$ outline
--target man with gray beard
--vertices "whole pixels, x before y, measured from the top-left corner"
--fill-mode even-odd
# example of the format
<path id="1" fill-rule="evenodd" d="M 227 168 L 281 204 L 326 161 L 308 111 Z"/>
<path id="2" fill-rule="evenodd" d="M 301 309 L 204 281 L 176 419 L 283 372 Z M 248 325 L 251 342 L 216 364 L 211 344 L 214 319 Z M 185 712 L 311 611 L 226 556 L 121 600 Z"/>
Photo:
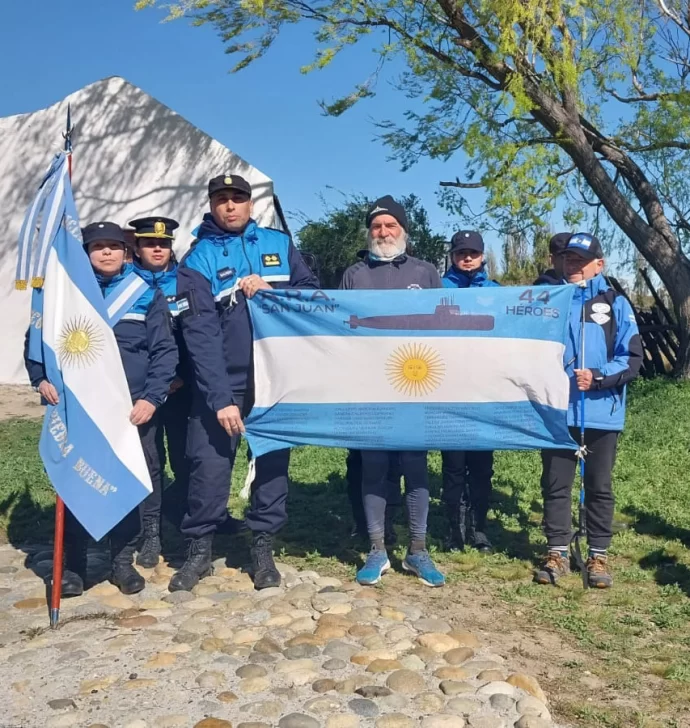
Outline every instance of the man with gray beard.
<path id="1" fill-rule="evenodd" d="M 404 208 L 389 195 L 376 200 L 365 218 L 368 231 L 368 252 L 364 258 L 346 270 L 341 283 L 341 289 L 357 289 L 380 290 L 441 288 L 441 281 L 437 270 L 431 264 L 406 254 L 408 221 Z M 413 573 L 426 585 L 434 587 L 444 586 L 445 577 L 437 570 L 426 548 L 426 537 L 429 497 L 427 455 L 426 451 L 400 451 L 400 468 L 405 480 L 410 539 L 408 552 L 403 562 L 403 568 Z M 384 542 L 387 481 L 391 452 L 378 450 L 362 450 L 362 489 L 364 509 L 371 549 L 364 565 L 357 573 L 357 581 L 364 585 L 376 585 L 390 566 Z"/>

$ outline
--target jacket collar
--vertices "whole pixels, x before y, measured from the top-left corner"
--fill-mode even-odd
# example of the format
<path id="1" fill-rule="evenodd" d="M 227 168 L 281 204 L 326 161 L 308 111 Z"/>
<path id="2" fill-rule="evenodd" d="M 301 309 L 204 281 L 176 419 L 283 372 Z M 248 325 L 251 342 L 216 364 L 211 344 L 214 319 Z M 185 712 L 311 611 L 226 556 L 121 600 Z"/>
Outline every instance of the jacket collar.
<path id="1" fill-rule="evenodd" d="M 473 284 L 480 287 L 487 279 L 487 276 L 484 263 L 482 266 L 476 270 L 471 272 L 462 271 L 454 265 L 445 273 L 444 277 L 451 281 L 459 288 L 464 288 L 469 287 Z"/>
<path id="2" fill-rule="evenodd" d="M 585 292 L 585 300 L 590 300 L 599 295 L 609 290 L 610 286 L 602 273 L 601 273 L 596 276 L 586 281 Z M 581 298 L 580 292 L 582 289 L 577 285 L 577 290 L 573 300 L 578 302 Z M 567 282 L 564 278 L 561 283 L 566 284 Z"/>
<path id="3" fill-rule="evenodd" d="M 101 289 L 106 289 L 117 285 L 130 273 L 135 269 L 132 264 L 127 263 L 122 267 L 121 271 L 113 276 L 105 276 L 95 272 L 95 276 Z"/>
<path id="4" fill-rule="evenodd" d="M 152 287 L 162 287 L 167 282 L 176 278 L 177 274 L 177 264 L 172 263 L 166 271 L 155 272 L 145 269 L 135 262 L 133 265 L 133 270 Z"/>
<path id="5" fill-rule="evenodd" d="M 230 239 L 241 237 L 248 242 L 255 242 L 258 238 L 256 222 L 251 218 L 244 230 L 237 232 L 230 232 L 223 229 L 214 221 L 211 213 L 206 213 L 201 224 L 194 233 L 199 240 L 204 239 L 208 239 L 215 244 L 224 244 Z"/>

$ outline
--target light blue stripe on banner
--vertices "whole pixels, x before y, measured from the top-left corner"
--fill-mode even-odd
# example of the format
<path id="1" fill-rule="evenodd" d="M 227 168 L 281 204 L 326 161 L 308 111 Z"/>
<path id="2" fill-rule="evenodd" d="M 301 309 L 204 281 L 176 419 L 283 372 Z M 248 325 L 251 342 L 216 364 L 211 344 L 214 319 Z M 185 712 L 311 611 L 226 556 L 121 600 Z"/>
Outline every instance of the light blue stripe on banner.
<path id="1" fill-rule="evenodd" d="M 47 407 L 39 446 L 39 450 L 48 475 L 56 490 L 67 506 L 95 540 L 99 540 L 118 523 L 150 493 L 146 488 L 119 459 L 106 439 L 80 404 L 73 392 L 64 388 L 64 382 L 55 383 L 60 397 L 59 405 Z M 54 353 L 49 347 L 45 346 L 46 365 L 49 370 L 55 371 L 57 366 Z M 98 462 L 98 473 L 91 467 Z"/>
<path id="2" fill-rule="evenodd" d="M 255 457 L 277 449 L 300 445 L 386 450 L 510 450 L 556 448 L 577 449 L 567 429 L 565 411 L 532 402 L 486 403 L 420 403 L 371 403 L 359 404 L 277 404 L 271 407 L 253 408 L 245 423 L 247 440 Z"/>
<path id="3" fill-rule="evenodd" d="M 303 290 L 261 291 L 248 302 L 253 324 L 255 340 L 271 337 L 308 336 L 354 336 L 375 337 L 408 335 L 411 339 L 430 336 L 494 337 L 565 341 L 570 306 L 575 286 L 562 286 L 456 289 L 369 291 L 323 291 Z"/>

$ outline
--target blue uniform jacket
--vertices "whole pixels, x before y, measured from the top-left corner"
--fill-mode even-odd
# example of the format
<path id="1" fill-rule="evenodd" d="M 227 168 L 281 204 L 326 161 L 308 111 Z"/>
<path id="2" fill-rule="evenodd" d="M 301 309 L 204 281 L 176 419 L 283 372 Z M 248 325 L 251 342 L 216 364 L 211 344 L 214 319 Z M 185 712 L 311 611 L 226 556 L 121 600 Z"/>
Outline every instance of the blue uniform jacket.
<path id="1" fill-rule="evenodd" d="M 580 354 L 582 346 L 582 304 L 581 289 L 576 289 L 572 304 L 569 322 L 569 331 L 564 360 L 566 372 L 571 381 L 568 425 L 579 427 L 581 422 L 581 393 L 577 388 L 574 371 L 575 367 L 592 369 L 594 379 L 592 388 L 585 393 L 584 421 L 587 428 L 615 431 L 621 431 L 624 426 L 626 397 L 626 384 L 638 375 L 643 355 L 640 337 L 634 313 L 627 299 L 609 286 L 602 274 L 588 280 L 585 290 L 584 324 L 585 328 L 584 356 L 584 367 L 580 367 Z"/>
<path id="2" fill-rule="evenodd" d="M 175 376 L 178 359 L 177 347 L 171 331 L 167 304 L 165 298 L 160 290 L 148 288 L 113 328 L 127 380 L 132 400 L 144 399 L 158 407 L 165 402 L 171 384 Z M 96 277 L 104 297 L 132 270 L 132 266 L 127 265 L 120 274 L 110 278 L 105 278 L 97 274 Z"/>
<path id="3" fill-rule="evenodd" d="M 251 220 L 242 233 L 229 233 L 217 226 L 210 214 L 206 214 L 197 234 L 198 240 L 181 262 L 178 271 L 178 306 L 183 334 L 193 369 L 195 384 L 209 409 L 216 411 L 235 403 L 233 392 L 253 390 L 253 337 L 249 312 L 245 296 L 237 289 L 238 279 L 253 274 L 259 275 L 274 288 L 318 288 L 318 281 L 286 234 L 280 231 L 259 227 Z"/>
<path id="4" fill-rule="evenodd" d="M 499 283 L 488 278 L 483 264 L 477 271 L 469 272 L 462 271 L 453 265 L 448 270 L 444 275 L 442 279 L 442 283 L 445 288 L 491 287 L 500 286 Z"/>
<path id="5" fill-rule="evenodd" d="M 178 267 L 177 263 L 172 263 L 168 270 L 161 272 L 154 272 L 144 269 L 135 262 L 134 267 L 135 272 L 147 282 L 151 288 L 160 290 L 165 298 L 169 312 L 172 331 L 178 350 L 178 364 L 176 372 L 176 376 L 187 383 L 191 380 L 191 372 L 189 366 L 186 347 L 182 333 L 179 318 L 179 311 L 177 305 L 177 277 Z"/>

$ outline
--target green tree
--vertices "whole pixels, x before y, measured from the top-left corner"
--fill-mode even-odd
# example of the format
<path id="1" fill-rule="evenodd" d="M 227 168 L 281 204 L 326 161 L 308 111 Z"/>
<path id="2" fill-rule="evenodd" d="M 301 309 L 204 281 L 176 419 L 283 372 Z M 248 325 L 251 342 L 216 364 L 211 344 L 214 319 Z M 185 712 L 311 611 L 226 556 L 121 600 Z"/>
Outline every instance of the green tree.
<path id="1" fill-rule="evenodd" d="M 551 233 L 542 228 L 537 233 L 532 243 L 526 233 L 519 231 L 515 231 L 506 235 L 502 248 L 502 267 L 501 282 L 507 285 L 531 285 L 539 274 L 547 268 L 549 260 L 548 243 Z"/>
<path id="2" fill-rule="evenodd" d="M 325 288 L 338 288 L 344 270 L 357 261 L 357 253 L 367 247 L 366 213 L 373 201 L 361 195 L 344 198 L 341 206 L 325 206 L 324 216 L 317 220 L 306 219 L 297 233 L 300 249 L 315 255 L 319 262 L 321 285 Z M 431 228 L 427 212 L 416 195 L 412 194 L 399 199 L 408 214 L 408 243 L 411 254 L 430 262 L 438 268 L 442 266 L 446 248 L 445 237 L 434 233 Z"/>
<path id="3" fill-rule="evenodd" d="M 322 106 L 327 113 L 338 114 L 373 93 L 377 76 L 386 61 L 397 56 L 408 66 L 399 86 L 411 103 L 404 126 L 382 121 L 384 139 L 406 167 L 424 155 L 448 161 L 461 149 L 468 158 L 465 177 L 446 182 L 447 202 L 466 214 L 463 188 L 485 188 L 488 212 L 504 230 L 513 230 L 516 220 L 539 226 L 546 223 L 558 199 L 566 194 L 572 201 L 566 219 L 573 225 L 606 225 L 607 217 L 634 245 L 660 276 L 672 300 L 682 335 L 678 371 L 690 378 L 690 262 L 682 249 L 689 228 L 687 170 L 690 157 L 690 6 L 688 0 L 182 0 L 172 5 L 171 17 L 190 12 L 197 23 L 212 23 L 218 30 L 230 54 L 238 54 L 237 70 L 266 53 L 284 25 L 312 22 L 318 47 L 310 71 L 330 64 L 342 49 L 364 40 L 378 52 L 374 73 L 347 96 Z M 162 0 L 139 0 L 138 6 L 157 5 Z"/>

